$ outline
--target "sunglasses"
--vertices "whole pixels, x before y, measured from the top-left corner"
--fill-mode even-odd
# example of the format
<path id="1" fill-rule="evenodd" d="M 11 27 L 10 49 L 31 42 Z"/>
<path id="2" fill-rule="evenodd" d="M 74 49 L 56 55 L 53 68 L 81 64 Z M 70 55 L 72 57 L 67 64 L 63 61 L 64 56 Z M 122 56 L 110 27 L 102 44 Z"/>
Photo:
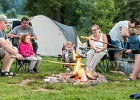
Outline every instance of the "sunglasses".
<path id="1" fill-rule="evenodd" d="M 94 31 L 94 32 L 98 30 L 99 29 L 95 29 L 90 31 Z"/>

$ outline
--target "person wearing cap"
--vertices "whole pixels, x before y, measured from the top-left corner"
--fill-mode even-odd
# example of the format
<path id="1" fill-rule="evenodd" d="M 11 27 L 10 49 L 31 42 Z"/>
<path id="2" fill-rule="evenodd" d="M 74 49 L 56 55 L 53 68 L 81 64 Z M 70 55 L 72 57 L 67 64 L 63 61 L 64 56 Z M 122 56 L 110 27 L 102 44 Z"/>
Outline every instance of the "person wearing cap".
<path id="1" fill-rule="evenodd" d="M 21 25 L 14 27 L 14 29 L 10 31 L 8 35 L 7 36 L 8 38 L 12 38 L 10 37 L 14 38 L 13 43 L 14 46 L 17 47 L 18 47 L 18 43 L 20 38 L 22 37 L 20 36 L 24 33 L 27 33 L 31 35 L 32 44 L 34 52 L 37 53 L 37 49 L 38 47 L 36 42 L 34 41 L 37 40 L 37 36 L 36 36 L 32 27 L 32 26 L 29 25 L 29 19 L 25 17 L 24 16 L 21 20 Z"/>
<path id="2" fill-rule="evenodd" d="M 14 47 L 12 45 L 8 39 L 7 38 L 4 30 L 7 28 L 7 23 L 8 21 L 6 16 L 2 15 L 0 15 L 0 59 L 3 59 L 2 62 L 1 75 L 4 76 L 11 76 L 15 75 L 11 72 L 10 73 L 10 68 L 14 60 L 12 57 L 13 56 L 19 59 L 23 59 L 22 55 L 21 55 L 17 53 L 17 49 Z"/>

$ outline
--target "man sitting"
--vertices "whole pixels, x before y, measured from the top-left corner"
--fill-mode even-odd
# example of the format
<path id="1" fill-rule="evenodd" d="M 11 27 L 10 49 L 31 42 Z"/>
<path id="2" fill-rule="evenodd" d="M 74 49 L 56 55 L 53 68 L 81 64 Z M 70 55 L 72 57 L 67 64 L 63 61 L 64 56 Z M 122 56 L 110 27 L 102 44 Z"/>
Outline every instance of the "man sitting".
<path id="1" fill-rule="evenodd" d="M 10 73 L 10 68 L 14 60 L 14 59 L 10 57 L 14 56 L 19 59 L 23 59 L 22 55 L 21 55 L 17 53 L 17 49 L 14 47 L 12 45 L 8 39 L 7 38 L 4 30 L 7 28 L 7 23 L 8 21 L 6 16 L 2 15 L 0 15 L 0 59 L 4 59 L 2 61 L 1 76 L 5 76 L 4 77 L 8 76 L 12 76 L 14 75 L 11 71 Z"/>
<path id="2" fill-rule="evenodd" d="M 23 33 L 27 33 L 31 35 L 32 44 L 34 52 L 37 53 L 37 49 L 38 47 L 36 42 L 34 41 L 38 38 L 37 37 L 34 32 L 33 29 L 29 24 L 29 19 L 25 17 L 24 16 L 21 20 L 21 25 L 17 26 L 12 30 L 11 31 L 7 36 L 7 37 L 12 38 L 14 38 L 13 42 L 13 46 L 18 47 L 18 42 L 20 38 Z"/>

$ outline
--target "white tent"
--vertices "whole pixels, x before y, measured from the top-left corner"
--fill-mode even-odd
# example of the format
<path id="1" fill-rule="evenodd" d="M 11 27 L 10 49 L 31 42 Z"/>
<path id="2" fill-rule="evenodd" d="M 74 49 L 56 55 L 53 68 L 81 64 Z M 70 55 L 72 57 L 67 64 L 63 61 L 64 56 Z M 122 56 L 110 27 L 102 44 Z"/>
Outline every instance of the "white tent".
<path id="1" fill-rule="evenodd" d="M 73 43 L 77 46 L 77 53 L 80 54 L 81 51 L 78 48 L 79 48 L 78 44 L 80 41 L 75 32 L 74 28 L 71 26 L 67 26 L 59 23 L 47 17 L 42 15 L 37 15 L 39 16 L 35 16 L 30 19 L 30 23 L 31 22 L 36 35 L 37 35 L 38 50 L 37 53 L 42 55 L 45 56 L 57 56 L 58 54 L 62 54 L 62 48 L 63 44 L 67 42 L 67 41 L 71 41 Z"/>

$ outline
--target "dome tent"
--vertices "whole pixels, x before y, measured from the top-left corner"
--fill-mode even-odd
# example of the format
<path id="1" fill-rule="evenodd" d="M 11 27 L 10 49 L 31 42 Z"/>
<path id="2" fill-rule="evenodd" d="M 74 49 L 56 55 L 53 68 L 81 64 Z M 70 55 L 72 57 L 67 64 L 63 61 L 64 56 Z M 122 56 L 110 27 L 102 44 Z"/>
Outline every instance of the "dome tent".
<path id="1" fill-rule="evenodd" d="M 58 54 L 62 54 L 62 50 L 63 44 L 67 42 L 67 41 L 71 41 L 77 48 L 77 53 L 80 54 L 81 51 L 78 48 L 79 48 L 78 44 L 80 41 L 76 34 L 75 29 L 71 26 L 64 25 L 53 20 L 45 16 L 41 15 L 36 15 L 38 16 L 35 16 L 31 18 L 30 19 L 31 24 L 32 22 L 32 26 L 34 30 L 34 31 L 37 36 L 38 49 L 37 53 L 42 55 L 45 56 L 57 56 Z"/>

